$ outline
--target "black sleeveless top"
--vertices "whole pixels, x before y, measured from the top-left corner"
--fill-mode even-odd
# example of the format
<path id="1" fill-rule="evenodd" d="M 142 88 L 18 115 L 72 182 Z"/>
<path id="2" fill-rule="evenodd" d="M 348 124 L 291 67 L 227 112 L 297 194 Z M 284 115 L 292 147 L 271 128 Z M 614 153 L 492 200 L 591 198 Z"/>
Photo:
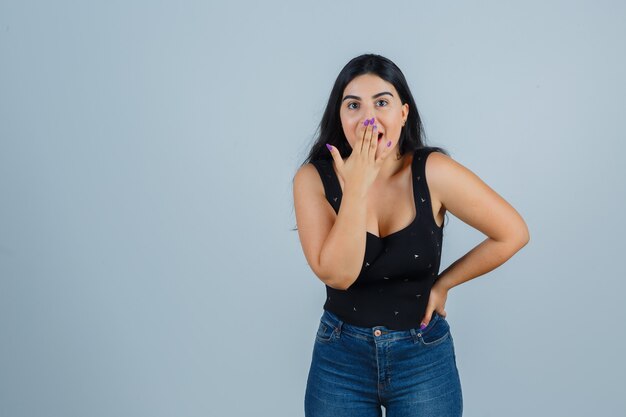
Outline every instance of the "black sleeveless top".
<path id="1" fill-rule="evenodd" d="M 443 228 L 438 226 L 433 218 L 430 195 L 425 176 L 425 165 L 427 157 L 435 149 L 429 148 L 421 148 L 415 151 L 411 167 L 413 192 L 416 210 L 416 217 L 410 225 L 382 238 L 366 231 L 366 250 L 361 270 L 355 282 L 346 290 L 337 290 L 326 285 L 326 299 L 323 309 L 331 311 L 348 324 L 364 327 L 371 327 L 382 325 L 393 330 L 406 330 L 419 327 L 425 312 L 431 288 L 437 278 L 440 265 Z M 333 208 L 338 214 L 343 192 L 330 160 L 312 160 L 320 175 L 324 186 L 326 198 Z"/>

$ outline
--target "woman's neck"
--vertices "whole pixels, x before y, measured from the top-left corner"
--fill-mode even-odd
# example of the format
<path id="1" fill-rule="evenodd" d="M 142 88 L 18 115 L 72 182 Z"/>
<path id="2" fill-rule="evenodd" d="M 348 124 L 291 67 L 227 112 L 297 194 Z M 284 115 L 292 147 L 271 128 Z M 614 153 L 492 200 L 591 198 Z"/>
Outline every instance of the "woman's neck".
<path id="1" fill-rule="evenodd" d="M 397 151 L 392 151 L 393 153 L 388 156 L 381 167 L 381 169 L 377 177 L 377 181 L 387 182 L 393 179 L 393 177 L 402 172 L 411 164 L 412 160 L 412 155 L 406 154 L 397 159 Z"/>

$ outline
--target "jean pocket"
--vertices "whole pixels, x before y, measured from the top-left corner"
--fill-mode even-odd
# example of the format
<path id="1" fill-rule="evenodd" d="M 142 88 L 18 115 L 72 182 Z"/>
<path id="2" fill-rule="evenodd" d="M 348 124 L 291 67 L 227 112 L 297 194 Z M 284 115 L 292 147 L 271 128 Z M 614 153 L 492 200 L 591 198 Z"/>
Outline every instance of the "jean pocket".
<path id="1" fill-rule="evenodd" d="M 425 346 L 435 346 L 445 341 L 449 337 L 450 333 L 450 327 L 448 323 L 443 316 L 437 314 L 432 316 L 430 321 L 427 327 L 420 332 L 421 336 L 419 338 L 421 344 Z"/>
<path id="2" fill-rule="evenodd" d="M 323 321 L 320 321 L 318 329 L 316 335 L 316 340 L 323 343 L 329 342 L 333 339 L 335 332 L 335 327 L 330 324 Z"/>

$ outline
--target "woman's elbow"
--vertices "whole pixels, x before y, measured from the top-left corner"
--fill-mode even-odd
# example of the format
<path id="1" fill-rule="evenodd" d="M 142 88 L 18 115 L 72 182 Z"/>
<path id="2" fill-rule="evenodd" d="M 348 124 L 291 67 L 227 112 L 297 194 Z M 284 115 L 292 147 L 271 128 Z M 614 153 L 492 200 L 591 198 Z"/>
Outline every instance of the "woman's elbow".
<path id="1" fill-rule="evenodd" d="M 510 239 L 511 243 L 520 249 L 526 245 L 527 245 L 530 240 L 530 235 L 528 227 L 524 221 L 511 235 Z"/>

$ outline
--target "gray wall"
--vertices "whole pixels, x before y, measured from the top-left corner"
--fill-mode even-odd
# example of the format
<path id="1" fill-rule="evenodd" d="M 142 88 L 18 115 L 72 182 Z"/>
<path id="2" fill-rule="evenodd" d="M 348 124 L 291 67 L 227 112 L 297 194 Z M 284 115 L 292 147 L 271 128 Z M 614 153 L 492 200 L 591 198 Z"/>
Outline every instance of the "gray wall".
<path id="1" fill-rule="evenodd" d="M 393 60 L 404 71 L 423 117 L 429 144 L 445 147 L 455 159 L 473 171 L 522 213 L 531 231 L 531 242 L 502 267 L 450 290 L 446 308 L 454 337 L 464 394 L 464 416 L 617 416 L 626 413 L 623 321 L 625 208 L 624 128 L 619 121 L 626 109 L 625 4 L 617 1 L 497 1 L 477 2 L 271 2 L 218 4 L 205 2 L 0 2 L 0 416 L 302 416 L 305 384 L 317 325 L 324 299 L 324 286 L 308 267 L 295 230 L 291 180 L 311 144 L 334 79 L 348 60 L 362 53 L 376 52 Z M 449 214 L 446 220 L 442 270 L 486 237 Z"/>

